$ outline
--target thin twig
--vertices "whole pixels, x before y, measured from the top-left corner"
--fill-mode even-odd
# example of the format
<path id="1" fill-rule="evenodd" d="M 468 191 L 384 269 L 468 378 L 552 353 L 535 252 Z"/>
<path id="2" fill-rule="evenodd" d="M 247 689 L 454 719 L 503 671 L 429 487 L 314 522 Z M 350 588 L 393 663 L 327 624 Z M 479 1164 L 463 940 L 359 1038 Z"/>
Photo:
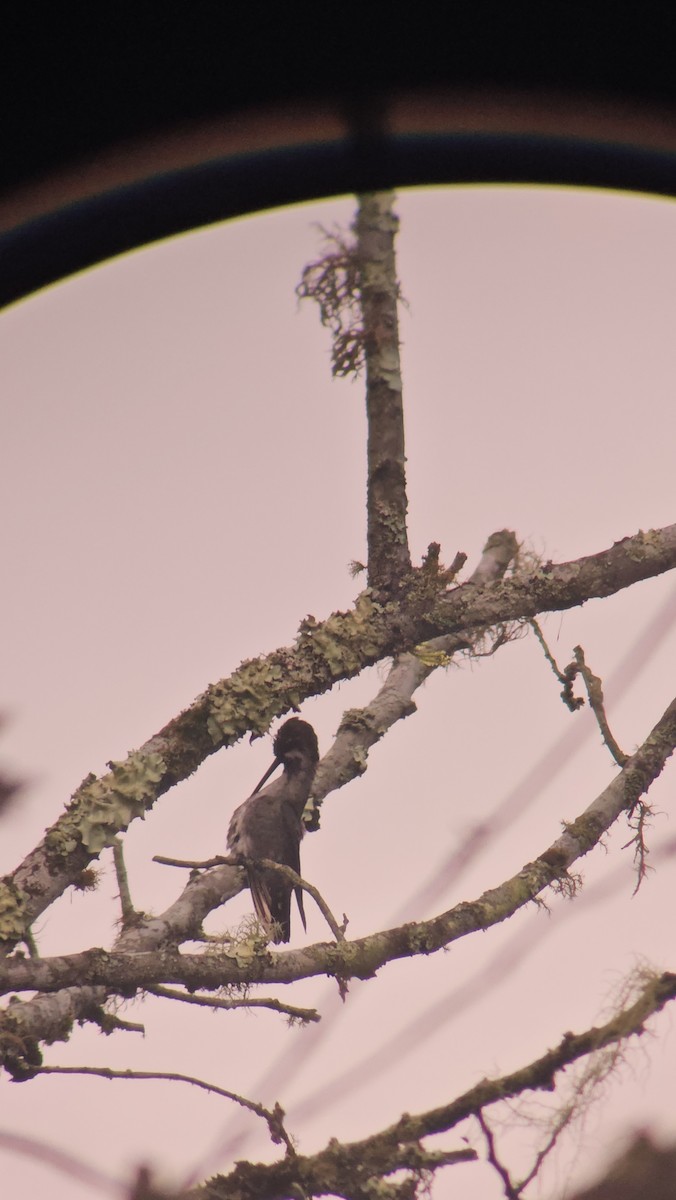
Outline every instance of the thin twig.
<path id="1" fill-rule="evenodd" d="M 574 660 L 561 672 L 547 644 L 538 622 L 533 618 L 529 622 L 555 675 L 563 687 L 561 697 L 571 711 L 577 711 L 584 703 L 583 697 L 574 697 L 573 686 L 578 675 L 582 676 L 590 705 L 599 726 L 603 739 L 616 763 L 622 768 L 630 758 L 620 748 L 613 736 L 606 717 L 601 679 L 594 674 L 586 663 L 581 645 L 574 648 Z"/>
<path id="2" fill-rule="evenodd" d="M 321 1017 L 316 1009 L 302 1008 L 286 1004 L 272 998 L 220 998 L 196 995 L 161 985 L 156 985 L 144 989 L 148 994 L 211 1008 L 233 1009 L 242 1008 L 265 1008 L 307 1023 L 320 1021 Z"/>
<path id="3" fill-rule="evenodd" d="M 574 1105 L 568 1105 L 560 1114 L 550 1135 L 542 1149 L 538 1152 L 531 1169 L 518 1185 L 516 1192 L 520 1195 L 538 1175 L 542 1164 L 555 1147 L 561 1135 L 570 1124 L 576 1114 Z"/>
<path id="4" fill-rule="evenodd" d="M 580 645 L 574 648 L 575 661 L 584 681 L 588 696 L 590 706 L 597 720 L 603 739 L 616 763 L 623 768 L 629 758 L 619 747 L 610 730 L 605 711 L 601 679 L 593 674 L 585 662 L 584 653 Z"/>
<path id="5" fill-rule="evenodd" d="M 483 1132 L 487 1147 L 487 1154 L 488 1160 L 502 1180 L 505 1194 L 508 1200 L 519 1200 L 520 1192 L 514 1185 L 506 1168 L 499 1160 L 496 1149 L 494 1135 L 483 1114 L 483 1110 L 479 1109 L 476 1115 L 479 1124 Z"/>
<path id="6" fill-rule="evenodd" d="M 247 860 L 247 865 L 250 863 L 255 867 L 276 871 L 284 876 L 296 887 L 300 887 L 312 897 L 320 910 L 335 937 L 337 942 L 344 942 L 347 922 L 345 918 L 342 928 L 338 923 L 320 893 L 315 887 L 304 880 L 291 868 L 268 859 Z"/>
<path id="7" fill-rule="evenodd" d="M 541 646 L 546 659 L 558 681 L 562 686 L 561 698 L 572 713 L 584 705 L 584 699 L 580 697 L 574 697 L 573 686 L 578 670 L 575 664 L 569 664 L 562 672 L 558 666 L 554 657 L 547 643 L 539 623 L 534 617 L 528 622 L 533 630 Z"/>
<path id="8" fill-rule="evenodd" d="M 654 813 L 650 805 L 641 800 L 637 800 L 627 818 L 630 829 L 634 829 L 634 836 L 621 849 L 625 849 L 634 844 L 634 863 L 637 875 L 637 881 L 632 895 L 636 895 L 649 870 L 654 869 L 648 865 L 647 859 L 649 852 L 645 838 L 645 831 L 649 818 Z"/>
<path id="9" fill-rule="evenodd" d="M 139 1033 L 145 1035 L 146 1030 L 144 1024 L 125 1020 L 113 1013 L 109 1013 L 101 1009 L 100 1012 L 90 1012 L 89 1018 L 93 1023 L 98 1025 L 102 1032 L 106 1034 L 110 1034 L 114 1031 L 119 1031 Z"/>
<path id="10" fill-rule="evenodd" d="M 131 897 L 125 862 L 122 842 L 119 837 L 115 837 L 112 842 L 113 856 L 118 885 L 122 916 L 122 922 L 124 926 L 130 924 L 137 916 Z"/>
<path id="11" fill-rule="evenodd" d="M 32 929 L 29 928 L 26 933 L 23 940 L 28 950 L 29 956 L 34 959 L 40 958 L 40 952 L 34 937 Z"/>
<path id="12" fill-rule="evenodd" d="M 314 899 L 337 941 L 344 941 L 345 923 L 341 928 L 325 901 L 317 889 L 306 881 L 289 867 L 269 859 L 251 859 L 240 856 L 215 856 L 211 859 L 202 861 L 176 859 L 164 856 L 156 855 L 152 859 L 159 864 L 192 869 L 207 869 L 212 867 L 225 865 L 238 867 L 249 866 L 277 872 L 285 877 L 296 887 L 300 887 Z"/>
<path id="13" fill-rule="evenodd" d="M 140 1080 L 164 1080 L 187 1083 L 209 1092 L 231 1100 L 265 1120 L 268 1126 L 272 1140 L 275 1144 L 284 1143 L 288 1157 L 296 1154 L 293 1144 L 283 1125 L 284 1112 L 277 1103 L 272 1111 L 259 1104 L 240 1095 L 192 1076 L 174 1072 L 159 1072 L 130 1070 L 119 1070 L 103 1067 L 44 1065 L 36 1068 L 36 1074 L 86 1075 L 109 1079 Z"/>
<path id="14" fill-rule="evenodd" d="M 546 659 L 559 682 L 563 685 L 567 682 L 564 675 L 560 670 L 553 655 L 550 650 L 538 621 L 534 617 L 528 622 L 541 646 Z"/>
<path id="15" fill-rule="evenodd" d="M 196 870 L 204 870 L 217 866 L 226 865 L 236 867 L 243 865 L 239 860 L 231 856 L 226 856 L 218 855 L 206 860 L 188 860 L 159 855 L 154 855 L 152 861 L 158 864 Z"/>

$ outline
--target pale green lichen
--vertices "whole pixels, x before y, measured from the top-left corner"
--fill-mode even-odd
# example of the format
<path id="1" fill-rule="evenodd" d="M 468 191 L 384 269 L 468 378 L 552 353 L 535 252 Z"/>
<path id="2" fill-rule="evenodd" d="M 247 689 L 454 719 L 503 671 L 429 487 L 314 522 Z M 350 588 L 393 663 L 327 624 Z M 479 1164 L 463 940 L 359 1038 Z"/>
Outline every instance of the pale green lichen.
<path id="1" fill-rule="evenodd" d="M 55 826 L 48 830 L 45 837 L 45 845 L 50 854 L 63 858 L 68 856 L 76 850 L 81 841 L 77 817 L 71 816 L 71 812 L 66 812 Z M 92 780 L 97 777 L 91 775 Z"/>
<path id="2" fill-rule="evenodd" d="M 205 952 L 209 958 L 219 957 L 236 962 L 239 969 L 245 971 L 266 952 L 269 939 L 264 929 L 255 916 L 251 915 L 244 918 L 234 932 L 229 932 L 216 942 L 210 943 Z"/>
<path id="3" fill-rule="evenodd" d="M 297 712 L 302 701 L 335 680 L 350 677 L 360 671 L 367 662 L 376 660 L 382 653 L 383 633 L 381 617 L 386 612 L 367 589 L 360 594 L 352 611 L 335 613 L 321 623 L 310 615 L 301 622 L 294 650 L 284 649 L 271 656 L 247 661 L 227 680 L 211 686 L 208 691 L 209 710 L 207 728 L 215 745 L 230 745 L 248 731 L 259 737 L 267 732 L 275 716 L 290 709 Z"/>
<path id="4" fill-rule="evenodd" d="M 414 647 L 413 652 L 423 665 L 430 668 L 444 667 L 450 664 L 452 660 L 444 651 L 432 648 L 428 643 L 422 643 Z"/>
<path id="5" fill-rule="evenodd" d="M 116 835 L 127 828 L 134 818 L 143 816 L 157 796 L 157 787 L 166 770 L 166 765 L 160 753 L 136 751 L 130 754 L 126 760 L 110 763 L 110 774 L 100 779 L 90 775 L 75 794 L 69 811 L 60 828 L 51 830 L 47 840 L 52 850 L 66 850 L 76 836 L 90 853 L 97 854 L 112 843 Z"/>
<path id="6" fill-rule="evenodd" d="M 636 562 L 643 562 L 652 553 L 659 552 L 662 548 L 662 538 L 659 531 L 651 529 L 647 531 L 640 530 L 630 540 L 630 546 L 627 553 L 629 558 Z"/>
<path id="7" fill-rule="evenodd" d="M 398 345 L 382 346 L 375 365 L 374 377 L 382 379 L 392 391 L 400 392 L 403 390 Z"/>
<path id="8" fill-rule="evenodd" d="M 311 645 L 314 656 L 322 659 L 334 678 L 348 677 L 356 673 L 364 664 L 365 659 L 377 657 L 381 651 L 379 633 L 374 618 L 383 612 L 383 607 L 372 599 L 369 588 L 359 595 L 352 611 L 348 613 L 334 613 L 325 621 L 320 624 L 309 618 L 301 625 L 297 645 L 300 650 Z"/>
<path id="9" fill-rule="evenodd" d="M 351 757 L 354 768 L 358 774 L 362 774 L 366 772 L 368 761 L 368 748 L 359 746 L 353 748 Z"/>
<path id="10" fill-rule="evenodd" d="M 365 732 L 370 733 L 377 728 L 374 715 L 364 708 L 345 709 L 341 720 L 339 730 L 340 733 L 350 730 L 360 733 Z"/>
<path id="11" fill-rule="evenodd" d="M 246 661 L 231 678 L 223 683 L 214 685 L 209 690 L 210 711 L 207 720 L 207 728 L 214 743 L 231 744 L 249 730 L 255 735 L 261 735 L 268 731 L 271 722 L 278 712 L 278 699 L 282 689 L 284 674 L 281 663 L 268 657 Z M 290 697 L 289 706 L 294 707 L 294 697 Z"/>
<path id="12" fill-rule="evenodd" d="M 0 882 L 0 942 L 10 941 L 14 942 L 23 938 L 26 928 L 25 906 L 28 898 L 25 892 L 10 881 L 4 880 Z"/>
<path id="13" fill-rule="evenodd" d="M 235 960 L 239 969 L 244 970 L 250 967 L 258 957 L 259 952 L 253 942 L 239 943 L 231 950 L 224 950 L 223 952 L 225 957 Z"/>

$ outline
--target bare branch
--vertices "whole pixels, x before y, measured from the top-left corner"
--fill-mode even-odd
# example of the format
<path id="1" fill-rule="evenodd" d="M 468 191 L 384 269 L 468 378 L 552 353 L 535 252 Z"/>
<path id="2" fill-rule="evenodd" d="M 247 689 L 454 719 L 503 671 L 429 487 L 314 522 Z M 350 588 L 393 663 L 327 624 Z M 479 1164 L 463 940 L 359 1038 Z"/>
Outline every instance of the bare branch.
<path id="1" fill-rule="evenodd" d="M 561 671 L 549 647 L 539 623 L 533 618 L 528 622 L 541 646 L 546 659 L 557 679 L 563 688 L 562 698 L 571 711 L 575 711 L 584 704 L 583 698 L 575 698 L 572 694 L 572 682 L 567 673 Z"/>
<path id="2" fill-rule="evenodd" d="M 245 997 L 213 997 L 193 994 L 162 986 L 157 985 L 146 989 L 148 994 L 205 1007 L 212 1009 L 264 1008 L 284 1015 L 295 1021 L 300 1021 L 304 1023 L 318 1022 L 322 1019 L 316 1009 L 302 1008 L 287 1004 L 273 998 Z"/>
<path id="3" fill-rule="evenodd" d="M 603 739 L 616 763 L 621 767 L 626 763 L 627 757 L 620 749 L 610 730 L 605 711 L 602 681 L 591 670 L 586 663 L 584 653 L 581 646 L 574 647 L 574 660 L 561 672 L 547 644 L 538 622 L 533 618 L 529 623 L 542 647 L 545 656 L 555 675 L 564 688 L 560 696 L 569 709 L 575 713 L 584 703 L 584 698 L 574 696 L 573 686 L 578 675 L 582 676 L 588 696 L 589 703 L 599 726 Z"/>
<path id="4" fill-rule="evenodd" d="M 119 897 L 121 906 L 123 926 L 131 924 L 136 920 L 137 915 L 132 902 L 124 858 L 123 846 L 120 838 L 116 837 L 112 844 L 114 863 L 119 891 Z"/>
<path id="5" fill-rule="evenodd" d="M 576 646 L 574 650 L 575 662 L 579 672 L 583 678 L 587 692 L 590 706 L 597 720 L 603 739 L 616 763 L 621 767 L 627 762 L 628 756 L 622 752 L 610 730 L 605 711 L 601 679 L 595 675 L 587 665 L 581 646 Z"/>
<path id="6" fill-rule="evenodd" d="M 488 1161 L 502 1180 L 504 1193 L 507 1200 L 519 1200 L 520 1192 L 514 1185 L 507 1169 L 498 1157 L 493 1132 L 485 1118 L 483 1111 L 480 1109 L 476 1116 L 486 1142 Z"/>
<path id="7" fill-rule="evenodd" d="M 36 1069 L 36 1074 L 85 1075 L 109 1079 L 138 1080 L 163 1080 L 186 1083 L 232 1101 L 265 1120 L 268 1126 L 273 1143 L 286 1145 L 286 1155 L 295 1155 L 293 1144 L 283 1125 L 284 1112 L 278 1104 L 271 1110 L 238 1094 L 195 1077 L 175 1072 L 157 1072 L 126 1069 L 120 1070 L 104 1067 L 43 1065 Z"/>
<path id="8" fill-rule="evenodd" d="M 556 1047 L 528 1065 L 502 1077 L 484 1080 L 448 1104 L 418 1114 L 402 1116 L 395 1124 L 360 1141 L 349 1143 L 332 1142 L 315 1156 L 300 1156 L 270 1165 L 239 1162 L 228 1175 L 213 1177 L 204 1188 L 196 1188 L 190 1195 L 196 1200 L 207 1195 L 215 1200 L 270 1200 L 274 1197 L 291 1194 L 289 1189 L 299 1185 L 306 1195 L 336 1195 L 350 1198 L 362 1194 L 364 1178 L 381 1178 L 411 1164 L 411 1147 L 427 1136 L 447 1132 L 470 1116 L 476 1116 L 488 1106 L 528 1091 L 552 1091 L 558 1074 L 568 1065 L 604 1047 L 617 1043 L 642 1032 L 646 1021 L 676 996 L 676 974 L 666 973 L 647 980 L 635 1001 L 600 1027 L 593 1027 L 580 1034 L 567 1033 Z M 474 1151 L 465 1152 L 466 1161 L 474 1157 Z M 427 1163 L 428 1170 L 434 1170 L 433 1163 Z"/>
<path id="9" fill-rule="evenodd" d="M 205 860 L 190 860 L 160 855 L 154 855 L 152 861 L 162 865 L 194 870 L 204 870 L 221 865 L 229 865 L 236 866 L 241 865 L 235 859 L 229 856 L 217 855 Z"/>

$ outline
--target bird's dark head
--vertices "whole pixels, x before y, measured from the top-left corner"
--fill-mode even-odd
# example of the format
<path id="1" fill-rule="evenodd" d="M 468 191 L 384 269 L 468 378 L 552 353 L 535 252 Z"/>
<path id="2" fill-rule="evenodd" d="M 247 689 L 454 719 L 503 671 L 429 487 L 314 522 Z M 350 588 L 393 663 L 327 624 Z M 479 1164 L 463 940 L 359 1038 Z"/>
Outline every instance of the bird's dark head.
<path id="1" fill-rule="evenodd" d="M 314 729 L 309 723 L 297 718 L 290 718 L 278 730 L 273 741 L 274 761 L 251 795 L 256 795 L 279 766 L 284 765 L 286 771 L 294 774 L 309 762 L 314 770 L 319 758 L 318 741 Z"/>
<path id="2" fill-rule="evenodd" d="M 276 761 L 283 762 L 292 751 L 299 751 L 305 754 L 316 763 L 319 759 L 318 740 L 313 727 L 307 722 L 295 717 L 289 719 L 280 727 L 275 736 L 273 744 L 273 749 Z"/>

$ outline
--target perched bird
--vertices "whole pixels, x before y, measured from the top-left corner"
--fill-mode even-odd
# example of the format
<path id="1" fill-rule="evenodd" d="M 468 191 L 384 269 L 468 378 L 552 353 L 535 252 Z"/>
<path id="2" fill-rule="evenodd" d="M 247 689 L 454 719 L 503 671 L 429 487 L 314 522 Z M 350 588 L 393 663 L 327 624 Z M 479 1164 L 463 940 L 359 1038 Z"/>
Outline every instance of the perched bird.
<path id="1" fill-rule="evenodd" d="M 310 792 L 319 757 L 317 737 L 311 724 L 297 718 L 291 718 L 280 727 L 273 742 L 274 761 L 249 798 L 234 811 L 226 840 L 231 853 L 253 859 L 266 858 L 287 866 L 300 874 L 300 842 L 305 832 L 301 817 Z M 256 913 L 275 943 L 288 942 L 290 938 L 291 891 L 295 890 L 301 920 L 306 928 L 302 891 L 300 887 L 295 888 L 282 874 L 252 866 L 248 868 L 248 881 Z M 264 787 L 268 778 L 282 764 L 283 776 Z"/>

